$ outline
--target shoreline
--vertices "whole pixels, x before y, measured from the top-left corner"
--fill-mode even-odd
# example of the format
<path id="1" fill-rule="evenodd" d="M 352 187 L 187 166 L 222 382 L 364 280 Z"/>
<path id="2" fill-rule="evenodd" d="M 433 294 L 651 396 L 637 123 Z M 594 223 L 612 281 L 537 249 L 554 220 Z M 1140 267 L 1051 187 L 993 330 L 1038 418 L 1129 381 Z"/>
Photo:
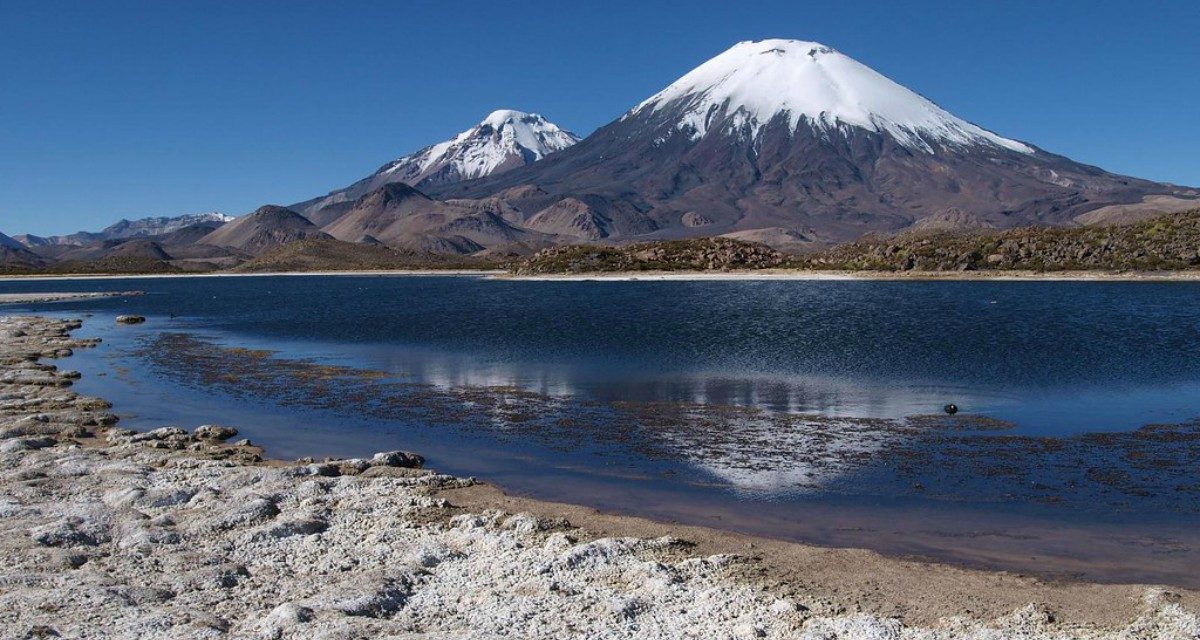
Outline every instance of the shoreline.
<path id="1" fill-rule="evenodd" d="M 0 293 L 0 304 L 36 304 L 95 299 L 115 297 L 136 296 L 144 295 L 143 291 L 115 291 L 111 292 L 51 292 L 30 294 L 22 293 Z"/>
<path id="2" fill-rule="evenodd" d="M 1131 582 L 1108 583 L 1063 576 L 1042 576 L 1013 571 L 979 568 L 925 558 L 890 555 L 863 548 L 822 546 L 706 526 L 610 512 L 583 505 L 551 501 L 511 494 L 498 486 L 478 480 L 472 485 L 441 490 L 436 493 L 464 509 L 529 513 L 541 518 L 562 518 L 596 536 L 671 537 L 686 540 L 694 553 L 705 555 L 739 554 L 755 559 L 756 566 L 740 574 L 743 578 L 784 587 L 801 583 L 830 601 L 842 601 L 839 606 L 875 615 L 894 616 L 918 625 L 933 625 L 948 618 L 963 615 L 966 602 L 975 618 L 997 619 L 1032 603 L 1053 610 L 1057 616 L 1069 621 L 1104 626 L 1120 625 L 1129 613 L 1122 606 L 1138 598 L 1137 593 L 1157 586 Z M 1200 611 L 1200 591 L 1173 586 L 1161 586 Z M 952 593 L 930 581 L 957 585 Z M 961 591 L 972 594 L 964 600 Z"/>
<path id="3" fill-rule="evenodd" d="M 14 471 L 0 475 L 0 508 L 6 559 L 0 573 L 24 576 L 0 603 L 57 598 L 57 589 L 81 567 L 133 590 L 173 589 L 171 598 L 144 601 L 142 609 L 193 612 L 185 623 L 282 638 L 323 628 L 405 632 L 406 627 L 485 630 L 476 614 L 494 622 L 512 619 L 514 609 L 537 597 L 538 606 L 577 612 L 579 630 L 619 628 L 640 617 L 663 638 L 699 629 L 725 633 L 737 628 L 752 636 L 789 637 L 799 630 L 861 629 L 863 633 L 946 631 L 969 633 L 1030 631 L 1032 637 L 1110 637 L 1130 627 L 1184 634 L 1200 628 L 1200 592 L 1059 581 L 883 557 L 871 551 L 821 548 L 710 529 L 600 513 L 587 508 L 508 496 L 493 486 L 412 469 L 412 458 L 394 451 L 385 459 L 295 463 L 262 459 L 262 450 L 176 429 L 137 434 L 116 427 L 103 399 L 77 397 L 68 387 L 77 375 L 37 362 L 95 344 L 69 336 L 81 323 L 28 318 L 0 323 L 1 456 Z M 190 576 L 208 566 L 236 565 L 227 576 L 156 587 L 179 576 L 129 572 L 144 552 Z M 81 596 L 77 606 L 100 607 L 89 619 L 107 625 L 144 624 L 115 593 L 109 608 Z M 39 615 L 36 608 L 0 615 L 0 626 L 18 634 Z M 193 566 L 181 555 L 186 547 L 220 555 L 226 562 Z M 378 554 L 383 564 L 336 569 L 327 562 Z M 429 596 L 438 606 L 422 610 L 425 594 L 466 595 L 465 609 Z M 609 611 L 602 603 L 637 592 L 636 610 Z M 559 637 L 572 631 L 543 622 L 527 637 Z M 295 556 L 311 560 L 289 568 L 297 575 L 272 575 L 273 567 Z M 392 574 L 381 567 L 419 552 L 414 564 Z M 195 608 L 215 599 L 212 621 L 195 614 Z M 199 485 L 221 488 L 216 497 L 193 491 Z M 455 610 L 447 619 L 426 618 L 446 606 Z M 82 476 L 59 469 L 91 469 Z M 681 604 L 695 612 L 675 613 Z"/>
<path id="4" fill-rule="evenodd" d="M 721 271 L 629 271 L 529 274 L 517 274 L 501 269 L 415 269 L 393 270 L 338 270 L 259 272 L 218 272 L 133 274 L 56 274 L 0 275 L 0 282 L 83 280 L 159 279 L 168 278 L 218 278 L 336 276 L 420 277 L 435 276 L 469 276 L 501 281 L 564 281 L 571 282 L 604 281 L 907 281 L 1000 282 L 1143 282 L 1147 283 L 1200 282 L 1200 270 L 1161 272 L 1085 271 L 1051 271 L 1047 272 L 986 270 L 978 271 L 855 271 L 772 268 L 768 269 Z"/>
<path id="5" fill-rule="evenodd" d="M 1073 271 L 1052 272 L 1008 271 L 932 272 L 924 271 L 893 272 L 865 271 L 762 269 L 755 270 L 719 272 L 705 271 L 634 271 L 581 273 L 575 274 L 506 274 L 487 277 L 491 279 L 522 281 L 743 281 L 766 280 L 831 281 L 894 281 L 1039 282 L 1200 282 L 1200 270 L 1162 273 L 1146 272 Z"/>
<path id="6" fill-rule="evenodd" d="M 0 282 L 82 280 L 152 279 L 175 278 L 223 278 L 296 276 L 489 276 L 507 273 L 501 270 L 484 270 L 430 269 L 418 270 L 374 270 L 352 271 L 335 270 L 323 271 L 261 272 L 218 272 L 133 274 L 43 274 L 21 275 L 0 275 Z"/>

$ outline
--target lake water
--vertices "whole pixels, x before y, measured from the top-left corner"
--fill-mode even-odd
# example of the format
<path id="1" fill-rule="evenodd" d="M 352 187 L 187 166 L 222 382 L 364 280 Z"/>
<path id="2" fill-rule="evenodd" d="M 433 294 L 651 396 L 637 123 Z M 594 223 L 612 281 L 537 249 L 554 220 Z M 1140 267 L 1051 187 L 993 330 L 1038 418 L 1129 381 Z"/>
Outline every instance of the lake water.
<path id="1" fill-rule="evenodd" d="M 515 493 L 822 544 L 865 547 L 981 565 L 1111 580 L 1148 580 L 1197 586 L 1200 569 L 1200 438 L 1193 420 L 1200 416 L 1200 284 L 1071 282 L 663 281 L 602 282 L 508 281 L 472 277 L 290 276 L 0 282 L 0 292 L 144 290 L 145 296 L 0 309 L 92 316 L 80 333 L 106 340 L 62 365 L 85 372 L 79 390 L 112 399 L 126 427 L 230 423 L 278 457 L 354 455 L 399 448 L 417 451 L 442 472 L 483 477 Z M 120 312 L 147 315 L 146 325 L 117 328 L 111 318 Z M 947 402 L 961 409 L 953 419 L 939 415 Z"/>

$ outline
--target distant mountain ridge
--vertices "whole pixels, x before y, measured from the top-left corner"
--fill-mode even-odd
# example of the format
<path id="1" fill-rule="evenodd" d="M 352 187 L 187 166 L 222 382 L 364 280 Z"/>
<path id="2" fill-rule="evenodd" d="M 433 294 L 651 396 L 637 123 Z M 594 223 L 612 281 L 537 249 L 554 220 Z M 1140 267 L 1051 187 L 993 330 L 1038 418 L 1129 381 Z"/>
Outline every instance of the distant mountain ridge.
<path id="1" fill-rule="evenodd" d="M 15 239 L 0 232 L 0 269 L 30 269 L 44 266 L 48 261 L 31 251 Z"/>
<path id="2" fill-rule="evenodd" d="M 123 219 L 105 229 L 101 233 L 110 239 L 119 238 L 147 237 L 165 235 L 196 224 L 213 222 L 222 223 L 231 221 L 235 218 L 217 212 L 188 214 L 172 217 L 150 217 L 132 221 Z"/>
<path id="3" fill-rule="evenodd" d="M 80 245 L 107 240 L 164 235 L 195 224 L 206 223 L 226 223 L 234 218 L 216 212 L 188 214 L 171 217 L 149 217 L 133 220 L 122 219 L 98 232 L 81 231 L 74 234 L 58 236 L 41 237 L 29 234 L 22 234 L 14 238 L 26 247 L 43 247 L 53 245 Z"/>

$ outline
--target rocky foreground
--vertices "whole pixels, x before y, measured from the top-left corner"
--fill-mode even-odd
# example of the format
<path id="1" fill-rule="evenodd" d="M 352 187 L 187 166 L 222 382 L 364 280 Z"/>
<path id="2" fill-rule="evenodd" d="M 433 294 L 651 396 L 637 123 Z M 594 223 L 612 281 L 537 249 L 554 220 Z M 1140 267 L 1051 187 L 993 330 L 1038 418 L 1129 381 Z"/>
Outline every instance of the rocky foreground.
<path id="1" fill-rule="evenodd" d="M 263 461 L 260 450 L 245 441 L 231 443 L 235 430 L 207 425 L 191 431 L 169 427 L 141 434 L 118 428 L 108 402 L 70 391 L 77 374 L 42 362 L 96 344 L 70 335 L 81 323 L 30 317 L 0 317 L 0 638 L 566 638 L 1046 638 L 1200 638 L 1200 619 L 1164 590 L 1144 589 L 1137 613 L 1121 628 L 1080 627 L 1058 620 L 1053 612 L 1035 602 L 995 621 L 973 620 L 967 612 L 925 628 L 855 610 L 847 604 L 806 595 L 802 584 L 784 590 L 745 578 L 747 559 L 729 555 L 691 557 L 689 544 L 675 539 L 595 538 L 563 521 L 501 512 L 465 513 L 433 494 L 472 482 L 421 470 L 418 455 L 390 451 L 369 459 L 287 463 Z"/>

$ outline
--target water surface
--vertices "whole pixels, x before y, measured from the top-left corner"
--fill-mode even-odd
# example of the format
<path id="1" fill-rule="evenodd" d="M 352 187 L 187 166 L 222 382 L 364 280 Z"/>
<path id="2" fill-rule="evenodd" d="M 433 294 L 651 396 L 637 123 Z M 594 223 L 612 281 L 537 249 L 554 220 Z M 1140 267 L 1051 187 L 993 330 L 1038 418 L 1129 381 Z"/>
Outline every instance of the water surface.
<path id="1" fill-rule="evenodd" d="M 1200 412 L 1200 283 L 763 281 L 579 282 L 503 281 L 464 277 L 288 276 L 0 282 L 0 291 L 141 289 L 146 296 L 22 307 L 27 311 L 96 315 L 83 331 L 106 338 L 101 349 L 76 356 L 68 365 L 85 371 L 80 390 L 111 398 L 127 427 L 232 423 L 278 456 L 360 455 L 392 447 L 420 451 L 440 471 L 483 477 L 521 494 L 825 544 L 859 546 L 1020 569 L 1042 568 L 1104 579 L 1153 579 L 1181 583 L 1200 573 L 1195 458 L 1194 430 L 1137 431 L 1149 423 L 1190 423 Z M 968 416 L 952 423 L 923 418 L 952 401 Z M 146 326 L 116 327 L 110 318 L 126 311 L 150 316 Z M 242 367 L 242 383 L 205 373 L 205 368 Z M 351 371 L 319 380 L 306 368 L 332 365 Z M 249 360 L 234 348 L 270 350 L 269 357 Z"/>

